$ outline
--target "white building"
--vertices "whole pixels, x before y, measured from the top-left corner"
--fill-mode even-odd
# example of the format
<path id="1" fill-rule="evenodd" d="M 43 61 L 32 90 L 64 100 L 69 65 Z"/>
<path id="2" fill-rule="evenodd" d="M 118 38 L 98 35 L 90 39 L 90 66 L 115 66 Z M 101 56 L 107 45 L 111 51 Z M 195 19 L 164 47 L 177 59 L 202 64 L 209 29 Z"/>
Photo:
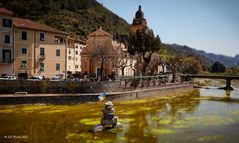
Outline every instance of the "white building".
<path id="1" fill-rule="evenodd" d="M 68 77 L 70 77 L 75 74 L 79 74 L 81 71 L 81 54 L 82 50 L 86 48 L 86 46 L 85 42 L 71 37 L 68 37 L 67 48 L 67 55 L 66 53 L 67 57 L 66 56 L 67 73 Z"/>
<path id="2" fill-rule="evenodd" d="M 114 49 L 118 51 L 117 63 L 116 68 L 117 66 L 117 72 L 118 76 L 122 76 L 123 75 L 122 70 L 123 68 L 121 67 L 125 66 L 124 70 L 123 73 L 124 71 L 124 76 L 134 76 L 135 68 L 137 60 L 132 56 L 128 53 L 127 49 L 123 43 L 118 43 L 117 41 L 113 41 L 112 44 L 114 48 Z"/>

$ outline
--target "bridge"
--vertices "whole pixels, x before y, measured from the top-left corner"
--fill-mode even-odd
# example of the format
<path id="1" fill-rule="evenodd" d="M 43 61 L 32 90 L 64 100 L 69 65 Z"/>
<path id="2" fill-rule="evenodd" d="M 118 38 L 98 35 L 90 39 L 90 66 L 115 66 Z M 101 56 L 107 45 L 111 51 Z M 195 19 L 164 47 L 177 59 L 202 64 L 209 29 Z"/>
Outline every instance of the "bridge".
<path id="1" fill-rule="evenodd" d="M 222 89 L 229 90 L 233 90 L 233 88 L 231 86 L 231 80 L 239 80 L 239 76 L 229 75 L 207 75 L 191 74 L 183 74 L 185 75 L 181 75 L 181 76 L 184 81 L 187 81 L 192 78 L 200 78 L 215 79 L 222 79 L 226 80 L 226 86 Z"/>

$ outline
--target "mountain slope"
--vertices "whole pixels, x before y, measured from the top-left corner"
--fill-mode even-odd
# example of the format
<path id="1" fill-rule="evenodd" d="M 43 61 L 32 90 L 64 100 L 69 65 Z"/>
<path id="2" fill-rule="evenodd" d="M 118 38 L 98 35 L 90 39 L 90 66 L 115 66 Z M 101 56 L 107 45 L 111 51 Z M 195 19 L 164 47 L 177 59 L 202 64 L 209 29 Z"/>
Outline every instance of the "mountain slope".
<path id="1" fill-rule="evenodd" d="M 194 49 L 187 46 L 183 46 L 175 44 L 173 44 L 169 46 L 170 48 L 179 53 L 187 55 L 193 55 L 199 58 L 202 63 L 208 66 L 210 66 L 215 62 L 217 61 L 222 63 L 227 67 L 235 66 L 239 66 L 239 55 L 235 56 L 236 57 L 231 57 L 223 55 L 218 55 L 211 53 L 206 53 L 205 51 L 199 50 Z"/>
<path id="2" fill-rule="evenodd" d="M 64 31 L 68 32 L 75 36 L 85 39 L 89 33 L 102 26 L 104 30 L 108 31 L 114 35 L 128 35 L 129 24 L 123 19 L 116 15 L 100 4 L 95 0 L 0 0 L 1 4 L 5 7 L 12 11 L 16 16 L 25 18 L 41 22 L 58 29 Z"/>

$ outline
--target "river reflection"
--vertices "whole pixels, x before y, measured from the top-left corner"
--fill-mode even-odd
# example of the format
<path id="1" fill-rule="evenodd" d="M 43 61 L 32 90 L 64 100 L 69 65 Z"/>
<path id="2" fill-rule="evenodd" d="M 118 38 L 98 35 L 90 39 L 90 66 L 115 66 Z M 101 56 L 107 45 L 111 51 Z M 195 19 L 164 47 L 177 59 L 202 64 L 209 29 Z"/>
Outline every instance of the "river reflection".
<path id="1" fill-rule="evenodd" d="M 215 89 L 201 89 L 190 92 L 176 93 L 182 97 L 175 99 L 161 97 L 127 101 L 118 101 L 114 103 L 119 120 L 124 126 L 123 130 L 112 130 L 99 133 L 93 133 L 89 131 L 93 125 L 98 124 L 101 117 L 101 113 L 102 103 L 91 103 L 79 105 L 36 105 L 14 106 L 1 106 L 0 115 L 0 142 L 26 142 L 41 143 L 51 142 L 55 143 L 76 142 L 100 142 L 104 143 L 111 142 L 122 143 L 120 142 L 152 143 L 156 142 L 163 143 L 169 143 L 202 142 L 237 143 L 239 138 L 238 136 L 239 128 L 239 102 L 230 102 L 207 100 L 202 100 L 201 97 L 209 96 L 218 96 L 223 98 L 228 94 L 224 91 Z M 230 92 L 230 98 L 237 98 L 238 94 L 238 90 Z M 14 135 L 17 137 L 26 136 L 29 138 L 7 138 Z"/>

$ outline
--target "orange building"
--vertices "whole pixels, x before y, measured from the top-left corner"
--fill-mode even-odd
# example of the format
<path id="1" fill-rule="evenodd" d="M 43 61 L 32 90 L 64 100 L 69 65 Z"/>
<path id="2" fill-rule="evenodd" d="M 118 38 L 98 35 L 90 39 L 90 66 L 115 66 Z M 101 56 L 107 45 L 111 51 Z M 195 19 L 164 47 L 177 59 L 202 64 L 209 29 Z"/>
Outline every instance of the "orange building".
<path id="1" fill-rule="evenodd" d="M 109 33 L 105 31 L 101 28 L 99 28 L 94 32 L 88 35 L 87 45 L 85 50 L 83 50 L 81 57 L 82 64 L 81 65 L 82 73 L 86 73 L 92 75 L 92 74 L 96 76 L 97 77 L 101 75 L 101 64 L 102 58 L 104 58 L 103 73 L 104 76 L 106 76 L 112 73 L 112 72 L 116 72 L 116 69 L 114 69 L 115 60 L 114 58 L 116 57 L 117 53 L 117 49 L 114 49 L 113 42 L 113 36 Z"/>

